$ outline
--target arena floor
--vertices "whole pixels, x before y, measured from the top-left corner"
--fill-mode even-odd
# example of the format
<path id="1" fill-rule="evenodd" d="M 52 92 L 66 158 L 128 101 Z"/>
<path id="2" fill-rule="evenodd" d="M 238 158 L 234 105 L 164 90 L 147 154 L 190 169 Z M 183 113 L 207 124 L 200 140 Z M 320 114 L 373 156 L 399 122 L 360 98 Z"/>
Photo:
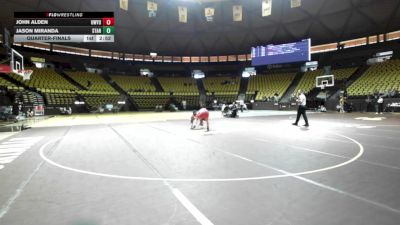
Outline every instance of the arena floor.
<path id="1" fill-rule="evenodd" d="M 222 118 L 218 112 L 211 113 L 210 133 L 203 129 L 189 130 L 190 112 L 170 113 L 145 113 L 110 115 L 85 115 L 65 117 L 56 117 L 40 122 L 29 129 L 0 141 L 0 225 L 11 225 L 171 225 L 211 224 L 220 225 L 398 225 L 400 220 L 400 115 L 316 113 L 309 114 L 310 128 L 292 126 L 295 112 L 253 111 L 241 114 L 239 118 Z"/>

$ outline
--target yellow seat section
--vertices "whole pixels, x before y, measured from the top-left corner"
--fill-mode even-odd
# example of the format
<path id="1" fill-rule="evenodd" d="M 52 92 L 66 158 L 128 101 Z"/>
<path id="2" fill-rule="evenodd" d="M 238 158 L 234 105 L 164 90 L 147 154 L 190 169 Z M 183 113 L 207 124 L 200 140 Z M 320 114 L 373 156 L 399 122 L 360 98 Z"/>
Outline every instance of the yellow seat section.
<path id="1" fill-rule="evenodd" d="M 150 78 L 142 76 L 136 76 L 128 75 L 124 76 L 118 75 L 112 75 L 111 78 L 123 89 L 127 92 L 144 91 L 149 91 L 153 92 L 156 91 L 156 87 L 152 84 Z"/>
<path id="2" fill-rule="evenodd" d="M 71 106 L 75 104 L 74 103 L 76 99 L 76 94 L 74 93 L 50 93 L 42 92 L 44 93 L 44 97 L 46 98 L 48 106 L 49 105 L 63 105 L 63 106 L 67 105 Z"/>
<path id="3" fill-rule="evenodd" d="M 78 94 L 84 97 L 86 105 L 91 109 L 96 109 L 100 106 L 104 106 L 106 104 L 113 104 L 114 106 L 118 105 L 118 101 L 122 98 L 118 92 L 114 91 L 98 91 L 84 90 L 80 90 L 76 92 L 78 93 Z"/>
<path id="4" fill-rule="evenodd" d="M 386 93 L 386 92 L 395 90 L 400 91 L 400 59 L 391 60 L 381 63 L 372 65 L 365 73 L 350 86 L 347 90 L 349 96 L 358 96 L 371 95 L 375 92 L 381 92 Z"/>
<path id="5" fill-rule="evenodd" d="M 294 94 L 296 95 L 301 89 L 302 92 L 303 90 L 305 94 L 309 93 L 312 89 L 316 87 L 316 78 L 317 76 L 321 76 L 324 74 L 324 70 L 320 69 L 319 70 L 311 71 L 306 72 L 303 76 L 299 83 L 295 89 L 293 93 Z"/>
<path id="6" fill-rule="evenodd" d="M 290 85 L 293 80 L 295 76 L 295 73 L 277 73 L 275 74 L 261 74 L 250 78 L 247 90 L 248 94 L 258 91 L 258 93 L 255 100 L 262 100 L 268 97 L 273 97 L 277 93 L 280 99 Z"/>
<path id="7" fill-rule="evenodd" d="M 332 70 L 332 74 L 334 75 L 335 82 L 337 80 L 345 80 L 349 78 L 357 69 L 357 67 L 352 67 L 354 68 L 347 68 Z"/>
<path id="8" fill-rule="evenodd" d="M 187 108 L 191 108 L 199 106 L 199 93 L 197 92 L 191 92 L 193 93 L 185 92 L 174 92 L 173 97 L 178 103 L 182 104 L 182 101 L 186 101 L 186 104 Z"/>
<path id="9" fill-rule="evenodd" d="M 114 88 L 103 79 L 100 74 L 85 72 L 66 72 L 69 76 L 81 85 L 89 90 L 94 91 L 108 91 L 117 93 Z"/>
<path id="10" fill-rule="evenodd" d="M 299 91 L 301 90 L 305 92 L 305 94 L 309 93 L 312 89 L 316 87 L 316 77 L 319 76 L 323 76 L 324 74 L 324 70 L 322 69 L 318 69 L 320 70 L 310 71 L 306 72 L 300 81 L 298 85 L 293 93 L 295 94 Z M 352 68 L 348 68 L 332 70 L 332 73 L 334 76 L 335 81 L 344 80 L 350 77 L 357 69 L 358 68 L 354 67 Z"/>
<path id="11" fill-rule="evenodd" d="M 236 93 L 236 95 L 239 91 L 240 83 L 240 77 L 206 77 L 203 81 L 206 92 L 217 92 L 221 93 L 226 92 Z"/>
<path id="12" fill-rule="evenodd" d="M 79 89 L 68 81 L 61 75 L 56 72 L 50 68 L 25 68 L 28 69 L 32 69 L 33 72 L 29 80 L 23 80 L 22 76 L 15 74 L 10 74 L 8 75 L 19 81 L 32 88 L 36 88 L 36 90 L 42 94 L 46 101 L 47 105 L 51 105 L 53 106 L 60 105 L 64 106 L 69 105 L 73 105 L 75 100 L 76 95 L 75 91 Z"/>
<path id="13" fill-rule="evenodd" d="M 231 104 L 233 102 L 237 100 L 238 92 L 215 92 L 213 96 L 211 93 L 208 93 L 207 98 L 206 97 L 207 102 L 213 102 L 215 99 L 219 103 Z"/>
<path id="14" fill-rule="evenodd" d="M 129 95 L 133 97 L 140 109 L 150 109 L 154 110 L 157 105 L 162 105 L 163 107 L 167 106 L 168 102 L 169 102 L 171 97 L 169 93 L 165 92 L 129 92 Z"/>
<path id="15" fill-rule="evenodd" d="M 48 89 L 65 90 L 78 90 L 76 89 L 78 88 L 69 82 L 63 77 L 50 68 L 28 68 L 33 70 L 33 72 L 29 80 L 27 80 L 23 81 L 22 76 L 15 74 L 12 75 L 14 78 L 22 82 L 28 86 L 34 88 L 44 88 Z"/>
<path id="16" fill-rule="evenodd" d="M 157 78 L 165 92 L 187 92 L 191 93 L 195 92 L 198 93 L 198 88 L 195 79 L 190 77 L 159 77 Z"/>
<path id="17" fill-rule="evenodd" d="M 19 89 L 18 85 L 16 85 L 13 83 L 0 76 L 0 86 L 2 86 L 10 90 L 19 90 Z"/>

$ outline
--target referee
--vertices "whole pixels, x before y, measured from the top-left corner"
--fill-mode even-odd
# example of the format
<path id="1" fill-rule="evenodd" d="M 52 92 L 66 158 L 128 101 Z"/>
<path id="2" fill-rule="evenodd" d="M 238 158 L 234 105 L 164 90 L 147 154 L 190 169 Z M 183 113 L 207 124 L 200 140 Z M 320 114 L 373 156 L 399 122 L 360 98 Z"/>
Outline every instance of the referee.
<path id="1" fill-rule="evenodd" d="M 305 121 L 305 122 L 304 126 L 307 127 L 309 126 L 308 119 L 306 113 L 306 97 L 303 92 L 304 91 L 300 91 L 300 95 L 298 97 L 297 101 L 299 105 L 298 108 L 296 122 L 292 124 L 296 126 L 297 126 L 300 118 L 300 115 L 302 115 Z"/>

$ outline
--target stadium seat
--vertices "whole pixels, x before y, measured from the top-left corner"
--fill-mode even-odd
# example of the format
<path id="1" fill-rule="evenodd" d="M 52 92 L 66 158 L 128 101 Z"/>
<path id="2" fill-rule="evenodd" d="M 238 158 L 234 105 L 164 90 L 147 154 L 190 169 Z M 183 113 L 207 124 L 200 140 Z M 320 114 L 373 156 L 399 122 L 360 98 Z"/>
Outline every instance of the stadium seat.
<path id="1" fill-rule="evenodd" d="M 291 83 L 295 76 L 295 73 L 278 73 L 276 74 L 263 74 L 255 76 L 250 78 L 247 91 L 248 94 L 254 94 L 254 92 L 258 91 L 258 93 L 255 100 L 264 100 L 265 98 L 272 97 L 277 93 L 280 99 Z"/>
<path id="2" fill-rule="evenodd" d="M 335 81 L 339 81 L 348 79 L 352 74 L 354 74 L 357 69 L 357 67 L 351 67 L 353 68 L 348 68 L 338 69 L 332 70 L 332 73 L 334 76 Z"/>
<path id="3" fill-rule="evenodd" d="M 237 100 L 237 98 L 240 86 L 240 77 L 236 76 L 237 77 L 228 77 L 224 76 L 226 77 L 206 77 L 203 81 L 204 85 L 207 95 L 207 102 L 212 102 L 210 101 L 216 100 L 219 102 L 230 103 L 236 100 Z"/>
<path id="4" fill-rule="evenodd" d="M 393 90 L 400 91 L 400 60 L 396 59 L 397 60 L 391 60 L 381 63 L 373 65 L 358 79 L 349 87 L 347 91 L 349 96 L 362 96 L 371 95 L 375 93 L 375 92 L 386 93 Z"/>
<path id="5" fill-rule="evenodd" d="M 110 76 L 112 80 L 116 82 L 123 90 L 127 92 L 144 91 L 149 91 L 154 92 L 156 91 L 156 87 L 152 84 L 150 79 L 148 77 L 138 76 L 128 75 L 124 76 L 118 75 L 114 75 Z"/>
<path id="6" fill-rule="evenodd" d="M 156 79 L 158 79 L 162 87 L 165 92 L 177 92 L 198 93 L 198 88 L 195 79 L 194 79 L 190 77 L 160 77 Z"/>
<path id="7" fill-rule="evenodd" d="M 149 110 L 154 110 L 157 105 L 161 105 L 164 107 L 167 105 L 170 99 L 171 98 L 169 93 L 163 92 L 129 92 L 129 95 L 133 97 L 135 100 L 140 109 Z"/>
<path id="8" fill-rule="evenodd" d="M 77 90 L 78 88 L 69 82 L 60 75 L 50 68 L 44 68 L 40 69 L 36 68 L 28 68 L 33 70 L 33 74 L 31 76 L 29 80 L 23 80 L 22 76 L 20 76 L 16 74 L 8 74 L 11 76 L 15 79 L 25 84 L 29 87 L 34 88 L 42 88 L 60 90 Z"/>
<path id="9" fill-rule="evenodd" d="M 220 92 L 218 93 L 225 92 L 225 93 L 229 92 L 238 94 L 239 89 L 240 85 L 240 77 L 236 76 L 234 77 L 206 77 L 203 81 L 206 92 L 212 93 L 210 92 Z"/>
<path id="10" fill-rule="evenodd" d="M 299 83 L 295 89 L 293 93 L 294 94 L 296 95 L 301 89 L 302 92 L 303 90 L 305 94 L 309 93 L 312 89 L 316 87 L 316 78 L 317 76 L 321 76 L 324 74 L 324 70 L 322 69 L 318 69 L 320 70 L 310 71 L 305 73 Z"/>
<path id="11" fill-rule="evenodd" d="M 69 76 L 81 85 L 89 90 L 94 91 L 108 91 L 117 93 L 114 88 L 103 79 L 100 74 L 85 72 L 66 72 Z"/>

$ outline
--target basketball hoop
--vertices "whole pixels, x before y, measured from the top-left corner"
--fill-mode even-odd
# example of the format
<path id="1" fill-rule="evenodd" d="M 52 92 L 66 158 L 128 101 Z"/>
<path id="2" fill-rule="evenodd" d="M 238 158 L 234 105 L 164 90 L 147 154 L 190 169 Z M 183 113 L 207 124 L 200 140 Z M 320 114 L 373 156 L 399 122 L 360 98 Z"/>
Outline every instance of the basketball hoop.
<path id="1" fill-rule="evenodd" d="M 322 90 L 326 89 L 325 88 L 334 86 L 334 75 L 325 75 L 321 76 L 317 76 L 316 79 L 316 87 L 321 89 Z"/>
<path id="2" fill-rule="evenodd" d="M 33 72 L 33 70 L 17 70 L 17 74 L 18 74 L 22 76 L 24 81 L 27 80 L 29 80 Z"/>

